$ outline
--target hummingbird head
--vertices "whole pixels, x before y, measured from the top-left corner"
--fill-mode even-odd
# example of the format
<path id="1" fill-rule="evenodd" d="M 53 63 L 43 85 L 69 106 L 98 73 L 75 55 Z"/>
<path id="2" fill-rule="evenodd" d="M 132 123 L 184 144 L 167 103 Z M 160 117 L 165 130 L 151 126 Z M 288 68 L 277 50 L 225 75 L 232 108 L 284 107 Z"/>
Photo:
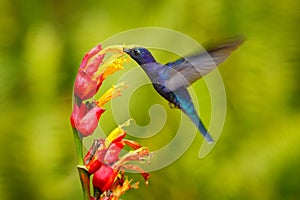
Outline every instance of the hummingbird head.
<path id="1" fill-rule="evenodd" d="M 154 58 L 148 49 L 140 47 L 135 47 L 137 48 L 123 48 L 123 52 L 127 53 L 133 59 L 140 65 L 146 64 L 148 63 L 152 63 L 156 62 Z"/>

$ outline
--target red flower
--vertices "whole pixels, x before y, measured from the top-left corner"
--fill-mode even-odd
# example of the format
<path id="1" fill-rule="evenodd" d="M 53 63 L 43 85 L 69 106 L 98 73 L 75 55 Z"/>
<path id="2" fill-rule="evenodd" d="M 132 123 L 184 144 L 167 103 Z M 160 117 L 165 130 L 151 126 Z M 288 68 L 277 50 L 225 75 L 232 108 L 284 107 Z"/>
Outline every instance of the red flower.
<path id="1" fill-rule="evenodd" d="M 116 200 L 129 189 L 138 187 L 138 182 L 131 184 L 132 180 L 128 180 L 124 175 L 124 171 L 127 169 L 141 173 L 148 185 L 148 179 L 150 175 L 138 166 L 128 162 L 135 161 L 139 162 L 150 158 L 148 149 L 133 141 L 124 139 L 126 134 L 121 127 L 127 125 L 129 121 L 113 130 L 106 139 L 95 139 L 92 146 L 84 158 L 82 158 L 82 138 L 93 134 L 98 125 L 100 117 L 105 110 L 103 107 L 111 99 L 121 95 L 121 91 L 128 86 L 123 82 L 113 86 L 108 90 L 98 99 L 88 100 L 94 97 L 98 91 L 103 81 L 110 75 L 119 70 L 123 69 L 124 62 L 128 62 L 129 58 L 123 51 L 123 46 L 119 45 L 106 47 L 103 50 L 100 44 L 87 53 L 83 59 L 77 74 L 74 85 L 74 104 L 72 113 L 70 118 L 71 124 L 73 128 L 77 152 L 79 159 L 79 165 L 78 167 L 85 199 L 94 200 Z M 134 149 L 122 156 L 120 154 L 126 145 Z M 92 177 L 92 184 L 95 188 L 93 196 L 90 192 L 91 179 Z"/>
<path id="2" fill-rule="evenodd" d="M 98 53 L 102 50 L 101 45 L 98 45 L 87 53 L 84 57 L 81 64 L 76 77 L 74 85 L 74 94 L 81 100 L 85 100 L 90 98 L 94 96 L 97 92 L 102 83 L 103 79 L 102 77 L 101 79 L 101 74 L 97 74 L 99 67 L 103 60 L 104 56 L 104 54 L 100 54 Z"/>
<path id="3" fill-rule="evenodd" d="M 123 63 L 128 61 L 128 58 L 120 56 L 118 57 L 113 56 L 105 62 L 103 63 L 104 56 L 109 52 L 116 52 L 120 55 L 124 54 L 120 49 L 120 47 L 116 48 L 108 48 L 102 49 L 101 45 L 98 45 L 87 53 L 84 57 L 81 64 L 76 77 L 74 85 L 74 93 L 76 97 L 83 101 L 92 97 L 98 92 L 99 88 L 104 80 L 107 76 L 112 74 L 118 70 L 123 69 Z"/>
<path id="4" fill-rule="evenodd" d="M 141 162 L 139 161 L 147 160 L 150 158 L 150 154 L 148 148 L 142 147 L 136 142 L 124 139 L 126 135 L 125 130 L 124 132 L 121 126 L 113 130 L 106 139 L 105 142 L 103 139 L 95 140 L 92 146 L 86 155 L 84 159 L 85 163 L 85 167 L 90 174 L 94 174 L 92 182 L 94 186 L 98 188 L 101 191 L 102 197 L 101 199 L 106 199 L 111 200 L 116 199 L 124 193 L 129 189 L 138 187 L 138 183 L 130 184 L 131 182 L 124 178 L 124 170 L 132 170 L 140 173 L 144 178 L 147 185 L 150 175 L 137 165 L 131 164 L 128 162 L 135 161 Z M 121 151 L 126 144 L 136 150 L 131 151 L 122 156 L 119 155 Z M 105 195 L 109 194 L 109 196 Z"/>
<path id="5" fill-rule="evenodd" d="M 93 180 L 93 182 L 92 180 L 94 186 L 100 189 L 101 192 L 103 192 L 109 189 L 111 189 L 110 188 L 114 182 L 116 175 L 117 177 L 118 172 L 119 171 L 115 170 L 108 166 L 104 165 L 102 165 L 96 172 L 94 175 Z"/>
<path id="6" fill-rule="evenodd" d="M 96 128 L 98 124 L 99 119 L 101 115 L 105 110 L 104 108 L 99 107 L 92 103 L 82 103 L 81 102 L 80 107 L 75 102 L 72 114 L 70 119 L 72 127 L 76 129 L 82 136 L 88 136 L 92 134 Z"/>
<path id="7" fill-rule="evenodd" d="M 101 166 L 103 162 L 103 159 L 107 150 L 105 147 L 105 144 L 103 139 L 99 139 L 101 140 L 94 140 L 94 142 L 92 146 L 86 155 L 84 159 L 85 166 L 87 170 L 90 174 L 94 174 Z"/>
<path id="8" fill-rule="evenodd" d="M 121 151 L 124 147 L 125 144 L 122 142 L 118 142 L 116 143 L 112 143 L 109 147 L 109 148 L 106 153 L 103 160 L 105 163 L 109 164 L 109 165 L 114 163 L 115 162 L 119 159 L 119 155 Z"/>

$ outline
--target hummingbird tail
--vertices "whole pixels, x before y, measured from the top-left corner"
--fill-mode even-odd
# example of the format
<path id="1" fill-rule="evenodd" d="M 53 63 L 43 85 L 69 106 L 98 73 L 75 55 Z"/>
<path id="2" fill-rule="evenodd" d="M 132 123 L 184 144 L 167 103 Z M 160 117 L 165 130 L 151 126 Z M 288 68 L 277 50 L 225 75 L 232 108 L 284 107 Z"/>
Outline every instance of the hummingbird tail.
<path id="1" fill-rule="evenodd" d="M 213 143 L 214 141 L 210 134 L 209 133 L 206 129 L 201 121 L 199 120 L 198 126 L 197 127 L 200 132 L 204 137 L 207 141 L 209 143 Z"/>
<path id="2" fill-rule="evenodd" d="M 209 143 L 213 143 L 214 141 L 213 139 L 205 127 L 201 120 L 198 116 L 199 115 L 193 115 L 195 116 L 191 117 L 193 122 L 194 122 L 200 132 L 204 137 L 207 141 Z"/>
<path id="3" fill-rule="evenodd" d="M 199 131 L 204 137 L 207 141 L 209 143 L 213 143 L 214 141 L 213 139 L 205 127 L 201 120 L 196 112 L 192 106 L 192 109 L 182 109 L 192 121 L 195 124 Z"/>

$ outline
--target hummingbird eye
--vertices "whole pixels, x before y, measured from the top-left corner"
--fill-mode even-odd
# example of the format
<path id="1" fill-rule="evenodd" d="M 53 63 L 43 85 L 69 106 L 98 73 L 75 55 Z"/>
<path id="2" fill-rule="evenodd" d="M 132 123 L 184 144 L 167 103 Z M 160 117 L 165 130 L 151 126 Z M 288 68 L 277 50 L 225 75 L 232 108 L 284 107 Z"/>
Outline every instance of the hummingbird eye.
<path id="1" fill-rule="evenodd" d="M 138 49 L 134 49 L 133 52 L 134 55 L 137 56 L 140 54 L 139 50 Z"/>

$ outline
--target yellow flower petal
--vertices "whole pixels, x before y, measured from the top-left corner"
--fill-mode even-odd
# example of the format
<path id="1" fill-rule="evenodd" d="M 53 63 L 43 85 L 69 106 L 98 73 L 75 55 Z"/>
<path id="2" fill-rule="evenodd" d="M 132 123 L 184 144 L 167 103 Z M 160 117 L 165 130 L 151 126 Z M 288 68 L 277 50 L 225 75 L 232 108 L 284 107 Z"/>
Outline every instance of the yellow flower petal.
<path id="1" fill-rule="evenodd" d="M 121 135 L 124 134 L 124 130 L 122 128 L 118 127 L 114 129 L 108 136 L 105 141 L 105 146 L 108 147 L 111 143 L 111 142 Z"/>
<path id="2" fill-rule="evenodd" d="M 121 136 L 125 134 L 125 133 L 123 129 L 123 127 L 128 126 L 130 125 L 130 121 L 133 119 L 130 119 L 128 120 L 121 125 L 120 125 L 111 132 L 107 137 L 105 141 L 105 146 L 109 146 L 111 142 L 118 138 L 119 137 L 123 137 Z"/>
<path id="3" fill-rule="evenodd" d="M 104 79 L 108 76 L 119 70 L 122 70 L 123 68 L 123 66 L 125 62 L 129 62 L 129 58 L 127 56 L 125 56 L 120 57 L 116 59 L 110 64 L 108 65 L 104 71 L 102 76 L 103 76 Z"/>
<path id="4" fill-rule="evenodd" d="M 129 56 L 125 53 L 123 51 L 123 46 L 119 45 L 114 45 L 116 46 L 109 46 L 100 51 L 101 54 L 105 54 L 107 57 L 107 59 L 101 65 L 98 72 L 95 74 L 97 75 L 96 77 L 101 75 L 104 79 L 109 75 L 110 75 L 119 70 L 123 69 L 123 66 L 125 62 L 129 62 L 130 60 Z"/>
<path id="5" fill-rule="evenodd" d="M 122 82 L 116 85 L 112 85 L 114 86 L 108 90 L 96 101 L 96 105 L 99 107 L 103 107 L 104 105 L 105 104 L 113 98 L 119 96 L 121 96 L 121 91 L 127 88 L 128 86 L 124 83 L 126 82 Z"/>
<path id="6" fill-rule="evenodd" d="M 133 188 L 136 189 L 138 188 L 139 182 L 137 182 L 131 185 L 132 180 L 129 181 L 127 178 L 122 185 L 118 185 L 116 189 L 113 191 L 113 195 L 112 200 L 118 200 L 120 196 L 126 192 L 128 190 Z"/>

